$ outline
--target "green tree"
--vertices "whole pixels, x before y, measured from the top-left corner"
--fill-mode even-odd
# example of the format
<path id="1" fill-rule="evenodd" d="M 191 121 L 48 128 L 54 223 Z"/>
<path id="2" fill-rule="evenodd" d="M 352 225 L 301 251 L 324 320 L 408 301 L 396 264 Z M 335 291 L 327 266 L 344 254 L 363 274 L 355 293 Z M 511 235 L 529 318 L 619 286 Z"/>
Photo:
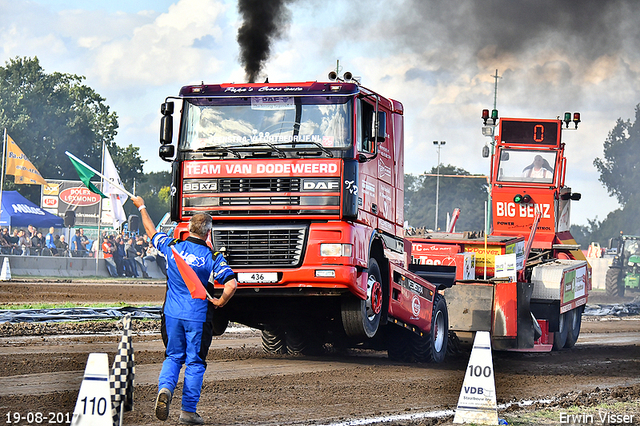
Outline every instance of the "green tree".
<path id="1" fill-rule="evenodd" d="M 609 239 L 615 237 L 621 233 L 632 235 L 640 235 L 640 201 L 638 200 L 640 175 L 640 103 L 635 107 L 635 121 L 618 119 L 615 126 L 609 133 L 604 143 L 604 158 L 596 158 L 593 163 L 600 173 L 600 180 L 607 189 L 609 193 L 617 198 L 622 207 L 609 213 L 603 221 L 589 220 L 584 243 L 588 244 L 592 241 L 598 242 L 602 245 L 607 245 Z"/>
<path id="2" fill-rule="evenodd" d="M 596 158 L 594 164 L 600 173 L 600 180 L 605 186 L 610 194 L 616 196 L 620 204 L 624 205 L 631 199 L 637 199 L 640 192 L 640 152 L 640 104 L 637 104 L 635 112 L 635 123 L 630 120 L 624 121 L 619 118 L 615 126 L 604 143 L 604 159 Z"/>
<path id="3" fill-rule="evenodd" d="M 451 165 L 441 166 L 440 171 L 438 202 L 438 229 L 445 230 L 447 213 L 452 213 L 455 208 L 460 208 L 461 213 L 456 225 L 456 231 L 462 231 L 467 230 L 472 231 L 484 229 L 484 204 L 487 199 L 488 183 L 482 175 L 472 175 L 465 170 Z M 415 176 L 409 174 L 405 175 L 405 219 L 410 226 L 432 228 L 435 223 L 435 211 L 437 176 L 437 166 L 423 175 Z"/>
<path id="4" fill-rule="evenodd" d="M 17 58 L 9 60 L 0 70 L 0 130 L 4 127 L 45 179 L 79 179 L 65 153 L 67 150 L 100 171 L 102 143 L 107 145 L 124 182 L 132 182 L 134 178 L 142 175 L 143 162 L 136 147 L 119 148 L 114 142 L 118 127 L 117 116 L 105 103 L 105 99 L 83 83 L 84 77 L 76 75 L 56 72 L 49 74 L 44 71 L 37 58 Z M 21 185 L 21 193 L 35 202 L 39 202 L 40 186 Z M 13 186 L 9 181 L 6 188 Z"/>

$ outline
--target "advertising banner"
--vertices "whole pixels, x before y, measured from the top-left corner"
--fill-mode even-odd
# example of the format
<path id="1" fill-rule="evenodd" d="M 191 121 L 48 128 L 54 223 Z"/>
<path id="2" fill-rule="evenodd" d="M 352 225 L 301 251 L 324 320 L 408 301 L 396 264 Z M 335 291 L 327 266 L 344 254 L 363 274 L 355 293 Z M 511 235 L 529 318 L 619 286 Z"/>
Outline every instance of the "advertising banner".
<path id="1" fill-rule="evenodd" d="M 102 208 L 101 227 L 112 227 L 113 221 L 112 215 L 111 202 L 109 198 L 103 199 L 99 195 L 94 193 L 87 189 L 81 181 L 50 180 L 47 185 L 42 185 L 41 204 L 43 209 L 64 219 L 65 213 L 69 210 L 75 211 L 75 227 L 97 227 L 100 210 L 100 204 L 102 201 Z M 97 182 L 96 185 L 101 190 L 101 183 Z"/>

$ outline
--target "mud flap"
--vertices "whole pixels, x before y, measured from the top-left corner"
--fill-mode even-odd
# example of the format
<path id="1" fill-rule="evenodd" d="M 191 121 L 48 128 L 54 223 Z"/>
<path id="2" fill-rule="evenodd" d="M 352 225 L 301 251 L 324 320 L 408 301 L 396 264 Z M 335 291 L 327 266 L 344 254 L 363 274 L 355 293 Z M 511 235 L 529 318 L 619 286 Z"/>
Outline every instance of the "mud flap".
<path id="1" fill-rule="evenodd" d="M 534 317 L 531 312 L 531 298 L 533 290 L 533 284 L 529 282 L 517 282 L 517 307 L 518 311 L 517 332 L 517 349 L 522 349 L 533 348 L 535 339 Z"/>

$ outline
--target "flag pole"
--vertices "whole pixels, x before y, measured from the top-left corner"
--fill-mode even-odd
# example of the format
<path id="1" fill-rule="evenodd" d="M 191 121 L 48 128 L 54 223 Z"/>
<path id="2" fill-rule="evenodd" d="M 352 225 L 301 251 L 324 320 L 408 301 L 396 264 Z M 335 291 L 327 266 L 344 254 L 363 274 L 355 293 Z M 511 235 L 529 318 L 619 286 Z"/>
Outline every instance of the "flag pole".
<path id="1" fill-rule="evenodd" d="M 95 273 L 98 277 L 98 273 L 99 255 L 102 251 L 101 236 L 101 229 L 102 207 L 103 201 L 100 197 L 98 217 L 97 236 L 97 249 L 95 254 L 96 258 L 95 267 Z M 103 139 L 102 143 L 101 162 L 101 174 L 104 173 L 104 157 L 105 143 Z M 101 176 L 101 190 L 104 191 L 104 178 L 105 177 Z"/>
<path id="2" fill-rule="evenodd" d="M 2 200 L 3 190 L 5 171 L 6 148 L 8 136 L 6 126 L 4 129 L 3 136 L 3 140 L 2 159 L 1 164 L 2 162 L 2 167 L 0 179 L 0 215 L 2 212 Z M 10 223 L 8 227 L 10 230 Z"/>
<path id="3" fill-rule="evenodd" d="M 136 196 L 116 182 L 111 180 L 107 178 L 101 173 L 97 171 L 75 156 L 66 150 L 65 153 L 68 157 L 72 158 L 79 163 L 103 179 L 108 180 L 110 185 L 112 185 L 126 193 L 126 194 L 132 198 Z"/>

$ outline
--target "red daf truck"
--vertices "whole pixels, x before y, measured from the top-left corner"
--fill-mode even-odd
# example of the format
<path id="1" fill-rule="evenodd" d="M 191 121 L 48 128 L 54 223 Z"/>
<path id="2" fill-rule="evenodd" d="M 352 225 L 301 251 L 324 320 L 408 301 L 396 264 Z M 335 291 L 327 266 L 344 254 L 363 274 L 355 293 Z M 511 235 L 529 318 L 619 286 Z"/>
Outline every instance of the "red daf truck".
<path id="1" fill-rule="evenodd" d="M 566 161 L 562 139 L 563 123 L 560 119 L 535 119 L 501 118 L 495 126 L 499 133 L 494 137 L 495 150 L 491 158 L 490 194 L 491 200 L 491 230 L 486 237 L 481 233 L 424 233 L 410 237 L 412 263 L 448 266 L 457 272 L 456 285 L 444 290 L 448 305 L 450 331 L 463 341 L 469 339 L 475 331 L 491 331 L 493 348 L 509 350 L 544 351 L 573 347 L 579 335 L 582 314 L 591 286 L 591 269 L 570 232 L 570 203 L 581 198 L 565 185 Z M 573 118 L 576 129 L 581 117 L 577 112 Z M 566 131 L 572 115 L 565 115 Z M 489 111 L 484 109 L 483 116 L 486 125 Z"/>
<path id="2" fill-rule="evenodd" d="M 227 306 L 217 311 L 216 332 L 222 332 L 230 320 L 262 330 L 263 346 L 270 353 L 318 353 L 327 342 L 339 348 L 357 345 L 388 349 L 391 357 L 405 360 L 442 361 L 446 352 L 448 320 L 445 300 L 438 291 L 448 284 L 433 285 L 408 269 L 409 261 L 403 227 L 404 178 L 403 157 L 403 105 L 360 86 L 356 81 L 337 79 L 327 82 L 195 85 L 182 87 L 178 97 L 168 97 L 162 105 L 160 157 L 172 163 L 171 218 L 178 222 L 175 237 L 185 236 L 189 217 L 198 212 L 208 212 L 214 219 L 212 245 L 216 251 L 222 251 L 237 275 L 238 290 Z M 174 102 L 178 103 L 180 113 L 177 146 L 172 145 Z"/>

